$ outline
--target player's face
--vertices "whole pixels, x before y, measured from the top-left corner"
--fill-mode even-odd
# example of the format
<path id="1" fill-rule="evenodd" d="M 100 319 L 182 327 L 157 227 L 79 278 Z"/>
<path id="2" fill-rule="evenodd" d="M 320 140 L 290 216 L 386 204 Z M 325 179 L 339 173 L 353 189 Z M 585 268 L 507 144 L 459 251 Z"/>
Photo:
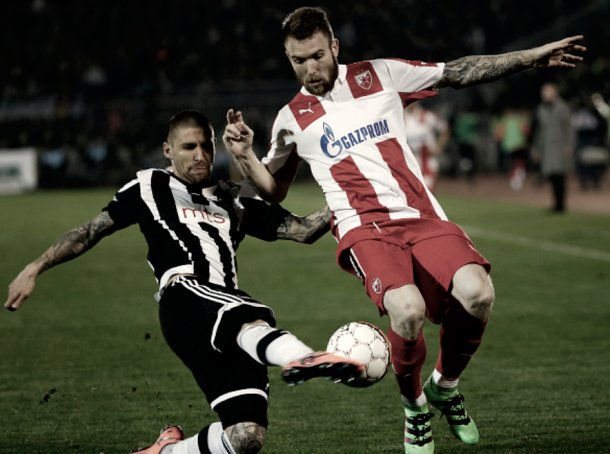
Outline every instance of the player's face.
<path id="1" fill-rule="evenodd" d="M 307 91 L 314 95 L 321 96 L 333 89 L 334 83 L 338 76 L 339 70 L 337 58 L 339 48 L 338 41 L 335 39 L 329 44 L 328 38 L 321 32 L 317 32 L 309 38 L 300 41 L 290 37 L 285 42 L 286 53 L 291 63 L 298 81 L 304 86 Z"/>
<path id="2" fill-rule="evenodd" d="M 168 142 L 164 142 L 164 154 L 171 160 L 174 174 L 179 178 L 191 184 L 198 185 L 206 184 L 210 181 L 212 168 L 215 154 L 215 140 L 213 130 L 207 131 L 197 126 L 185 126 L 174 129 Z"/>

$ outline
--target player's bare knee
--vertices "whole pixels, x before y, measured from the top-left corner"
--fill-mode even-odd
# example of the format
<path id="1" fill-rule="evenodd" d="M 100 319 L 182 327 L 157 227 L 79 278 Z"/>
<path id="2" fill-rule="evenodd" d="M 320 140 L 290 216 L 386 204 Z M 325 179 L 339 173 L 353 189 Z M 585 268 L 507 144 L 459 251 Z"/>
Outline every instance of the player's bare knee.
<path id="1" fill-rule="evenodd" d="M 485 320 L 490 314 L 494 298 L 494 292 L 491 280 L 485 269 L 480 265 L 472 263 L 464 266 L 458 270 L 454 276 L 452 294 L 463 306 L 471 315 L 481 320 Z"/>
<path id="2" fill-rule="evenodd" d="M 472 282 L 465 294 L 465 299 L 462 303 L 466 309 L 471 315 L 480 320 L 484 320 L 489 317 L 493 304 L 495 296 L 493 286 L 488 276 L 486 279 L 475 282 Z"/>
<path id="3" fill-rule="evenodd" d="M 392 329 L 399 335 L 408 339 L 413 339 L 417 338 L 423 326 L 425 318 L 425 303 L 421 295 L 415 286 L 411 285 L 407 285 L 396 289 L 392 289 L 387 291 L 384 297 L 384 305 L 390 318 Z"/>
<path id="4" fill-rule="evenodd" d="M 266 429 L 258 424 L 249 422 L 247 423 L 238 423 L 226 429 L 226 432 L 232 447 L 236 454 L 255 454 L 261 451 L 265 440 Z"/>
<path id="5" fill-rule="evenodd" d="M 490 296 L 485 296 L 475 300 L 471 306 L 471 314 L 475 317 L 481 320 L 484 320 L 488 318 L 491 312 L 492 306 L 494 301 L 493 296 L 489 297 Z"/>

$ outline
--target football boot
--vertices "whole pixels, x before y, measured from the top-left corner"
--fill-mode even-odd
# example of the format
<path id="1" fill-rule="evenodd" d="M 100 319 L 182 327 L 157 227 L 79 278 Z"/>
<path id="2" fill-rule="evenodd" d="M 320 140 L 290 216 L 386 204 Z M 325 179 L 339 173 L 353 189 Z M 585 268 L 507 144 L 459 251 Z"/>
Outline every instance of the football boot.
<path id="1" fill-rule="evenodd" d="M 431 375 L 425 383 L 423 389 L 430 406 L 437 409 L 441 412 L 441 419 L 444 415 L 452 435 L 461 441 L 466 444 L 476 444 L 479 440 L 479 434 L 476 425 L 463 406 L 464 398 L 458 391 L 457 387 L 451 388 L 443 388 L 438 386 Z"/>
<path id="2" fill-rule="evenodd" d="M 312 378 L 319 377 L 323 377 L 336 383 L 345 383 L 350 382 L 362 376 L 364 371 L 364 366 L 354 360 L 322 351 L 318 351 L 306 355 L 291 362 L 284 367 L 282 371 L 282 377 L 290 386 L 301 384 Z"/>
<path id="3" fill-rule="evenodd" d="M 431 420 L 435 414 L 430 412 L 427 404 L 416 407 L 407 406 L 403 404 L 405 415 L 405 425 L 404 438 L 405 454 L 434 454 L 434 442 L 431 429 Z"/>

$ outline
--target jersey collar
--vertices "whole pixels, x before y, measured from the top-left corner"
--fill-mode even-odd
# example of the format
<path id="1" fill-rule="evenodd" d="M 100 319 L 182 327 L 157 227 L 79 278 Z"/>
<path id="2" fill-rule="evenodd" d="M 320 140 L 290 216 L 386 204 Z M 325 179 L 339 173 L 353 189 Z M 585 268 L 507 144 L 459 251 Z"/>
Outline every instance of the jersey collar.
<path id="1" fill-rule="evenodd" d="M 347 72 L 347 65 L 339 65 L 339 73 L 337 79 L 336 79 L 333 87 L 330 92 L 327 93 L 321 98 L 326 99 L 332 99 L 334 94 L 335 94 L 341 89 L 343 85 L 346 80 Z"/>
<path id="2" fill-rule="evenodd" d="M 175 173 L 170 171 L 169 174 L 174 178 L 184 185 L 189 193 L 197 194 L 201 194 L 207 197 L 213 195 L 218 186 L 218 181 L 211 177 L 209 181 L 206 185 L 194 185 L 178 177 Z"/>
<path id="3" fill-rule="evenodd" d="M 337 88 L 337 83 L 338 81 L 339 85 L 343 84 L 345 82 L 347 74 L 347 65 L 339 65 L 339 74 L 332 91 L 336 88 Z"/>

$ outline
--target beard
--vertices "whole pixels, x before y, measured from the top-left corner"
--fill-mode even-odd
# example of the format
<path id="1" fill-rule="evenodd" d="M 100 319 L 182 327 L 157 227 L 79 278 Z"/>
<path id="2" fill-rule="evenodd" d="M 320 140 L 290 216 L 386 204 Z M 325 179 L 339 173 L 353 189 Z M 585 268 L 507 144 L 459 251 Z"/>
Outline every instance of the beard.
<path id="1" fill-rule="evenodd" d="M 332 65 L 329 68 L 328 75 L 328 79 L 322 80 L 320 85 L 313 87 L 309 86 L 305 80 L 301 80 L 297 75 L 297 79 L 306 90 L 313 95 L 318 96 L 322 96 L 331 91 L 337 78 L 339 74 L 339 67 L 338 60 L 334 56 Z"/>

